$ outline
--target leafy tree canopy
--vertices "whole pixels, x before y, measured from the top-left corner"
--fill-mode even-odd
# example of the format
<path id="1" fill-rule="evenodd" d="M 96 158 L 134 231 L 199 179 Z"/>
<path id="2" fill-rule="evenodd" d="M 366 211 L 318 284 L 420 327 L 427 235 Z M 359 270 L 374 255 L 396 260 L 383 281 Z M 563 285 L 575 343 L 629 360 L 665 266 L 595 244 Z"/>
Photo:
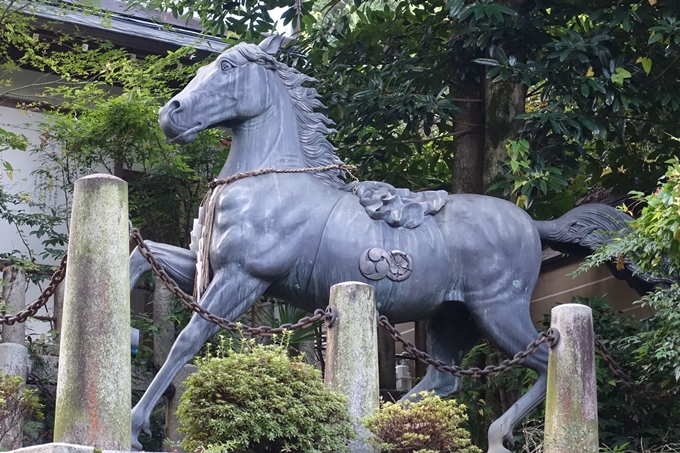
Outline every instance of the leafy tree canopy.
<path id="1" fill-rule="evenodd" d="M 651 187 L 664 170 L 663 161 L 677 153 L 679 144 L 669 138 L 680 103 L 680 83 L 673 69 L 678 62 L 680 39 L 680 4 L 669 0 L 568 1 L 548 0 L 320 1 L 249 1 L 221 3 L 218 9 L 208 0 L 158 0 L 154 5 L 180 15 L 198 14 L 209 30 L 255 34 L 273 27 L 268 8 L 287 7 L 282 19 L 300 27 L 302 39 L 289 52 L 290 61 L 318 78 L 330 113 L 338 124 L 337 144 L 344 158 L 363 165 L 366 175 L 417 188 L 449 184 L 457 166 L 464 165 L 457 158 L 456 141 L 484 129 L 486 135 L 479 155 L 500 144 L 501 153 L 484 170 L 490 174 L 499 173 L 498 160 L 504 160 L 504 179 L 497 187 L 526 207 L 537 197 L 557 208 L 544 210 L 545 216 L 567 209 L 577 197 L 603 186 L 622 190 Z M 515 117 L 504 101 L 510 91 L 492 91 L 503 84 L 507 87 L 524 87 L 519 118 L 510 129 L 497 122 L 499 115 L 506 123 Z M 483 124 L 466 123 L 464 113 L 479 104 L 484 105 Z M 523 145 L 504 151 L 507 140 L 523 140 Z"/>

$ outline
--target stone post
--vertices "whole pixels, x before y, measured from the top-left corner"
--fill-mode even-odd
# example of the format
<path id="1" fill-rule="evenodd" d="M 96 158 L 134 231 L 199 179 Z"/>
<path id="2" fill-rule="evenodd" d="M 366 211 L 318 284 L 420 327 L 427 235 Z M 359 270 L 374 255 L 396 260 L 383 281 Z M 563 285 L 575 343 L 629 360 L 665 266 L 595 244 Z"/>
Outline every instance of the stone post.
<path id="1" fill-rule="evenodd" d="M 551 326 L 560 332 L 560 340 L 556 347 L 550 350 L 549 357 L 544 446 L 544 453 L 596 453 L 598 449 L 598 428 L 597 403 L 592 312 L 589 307 L 578 304 L 565 304 L 553 308 L 551 312 Z"/>
<path id="2" fill-rule="evenodd" d="M 181 396 L 185 393 L 186 389 L 184 382 L 189 376 L 197 371 L 197 367 L 194 365 L 186 364 L 179 372 L 172 381 L 175 388 L 175 392 L 173 396 L 168 399 L 166 407 L 165 439 L 164 446 L 164 451 L 169 452 L 175 452 L 182 453 L 186 452 L 181 447 L 181 443 L 185 435 L 178 433 L 179 421 L 176 414 L 179 406 Z"/>
<path id="3" fill-rule="evenodd" d="M 332 286 L 330 293 L 330 305 L 337 306 L 339 316 L 336 324 L 327 330 L 327 352 L 325 380 L 329 387 L 347 396 L 349 403 L 350 416 L 354 418 L 355 427 L 358 437 L 348 445 L 352 453 L 371 453 L 377 451 L 366 443 L 369 433 L 361 424 L 359 419 L 373 414 L 379 406 L 378 347 L 377 336 L 377 317 L 374 288 L 366 284 L 355 282 L 346 282 Z"/>
<path id="4" fill-rule="evenodd" d="M 158 276 L 154 274 L 153 279 L 155 287 L 153 298 L 153 319 L 154 325 L 160 330 L 153 335 L 153 339 L 154 365 L 160 368 L 164 363 L 175 340 L 174 329 L 174 325 L 172 321 L 168 319 L 172 311 L 172 301 L 173 295 Z"/>
<path id="5" fill-rule="evenodd" d="M 2 325 L 2 343 L 0 343 L 0 372 L 9 376 L 20 376 L 25 384 L 28 372 L 29 362 L 28 350 L 25 346 L 25 324 L 17 322 L 13 325 Z M 24 270 L 13 266 L 7 266 L 3 273 L 4 286 L 2 291 L 2 295 L 6 313 L 14 315 L 26 308 L 25 300 L 26 280 Z M 0 432 L 6 432 L 0 441 L 0 450 L 11 450 L 21 448 L 23 437 L 24 417 L 17 413 L 11 413 L 9 419 L 0 419 Z"/>
<path id="6" fill-rule="evenodd" d="M 4 286 L 2 292 L 2 296 L 5 306 L 5 312 L 13 316 L 26 308 L 25 296 L 26 288 L 26 274 L 24 269 L 18 268 L 13 266 L 9 266 L 4 269 L 3 276 Z M 9 343 L 25 345 L 25 324 L 18 322 L 13 325 L 2 325 L 2 343 Z"/>
<path id="7" fill-rule="evenodd" d="M 73 197 L 60 350 L 54 433 L 54 442 L 85 445 L 104 450 L 131 450 L 131 371 L 130 318 L 128 202 L 127 184 L 119 178 L 109 175 L 96 174 L 79 179 L 76 183 Z"/>

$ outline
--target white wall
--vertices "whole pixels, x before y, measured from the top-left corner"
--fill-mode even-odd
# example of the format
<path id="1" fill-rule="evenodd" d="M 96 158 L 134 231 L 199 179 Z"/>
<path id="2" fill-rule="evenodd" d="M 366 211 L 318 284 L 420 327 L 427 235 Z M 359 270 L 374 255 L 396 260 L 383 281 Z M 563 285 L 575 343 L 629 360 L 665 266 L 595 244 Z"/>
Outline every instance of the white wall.
<path id="1" fill-rule="evenodd" d="M 49 206 L 54 206 L 65 203 L 64 197 L 55 190 L 50 191 L 38 188 L 32 172 L 40 167 L 40 163 L 36 156 L 27 151 L 11 150 L 0 152 L 0 183 L 5 191 L 11 193 L 26 193 L 34 200 L 41 199 Z M 41 113 L 26 112 L 22 110 L 8 107 L 0 107 L 0 127 L 15 133 L 25 135 L 30 141 L 29 150 L 39 143 L 38 124 L 45 119 Z M 44 250 L 41 239 L 27 233 L 31 231 L 24 231 L 24 237 L 27 241 L 28 247 L 24 244 L 15 226 L 0 218 L 0 252 L 9 252 L 17 249 L 27 255 L 29 247 L 38 264 L 54 265 L 58 263 L 52 258 L 44 259 L 39 256 Z M 45 322 L 33 321 L 27 323 L 27 332 L 37 335 L 47 332 L 49 328 L 49 324 Z M 39 296 L 41 289 L 37 285 L 29 284 L 26 297 L 27 303 L 31 302 Z M 8 162 L 15 171 L 11 174 L 7 173 L 2 164 L 3 160 Z M 14 207 L 29 212 L 35 212 L 26 203 Z M 48 312 L 52 315 L 52 306 L 51 301 L 48 305 Z M 41 310 L 40 315 L 46 315 L 45 310 Z M 66 231 L 65 224 L 62 231 Z M 43 283 L 42 288 L 47 286 Z"/>

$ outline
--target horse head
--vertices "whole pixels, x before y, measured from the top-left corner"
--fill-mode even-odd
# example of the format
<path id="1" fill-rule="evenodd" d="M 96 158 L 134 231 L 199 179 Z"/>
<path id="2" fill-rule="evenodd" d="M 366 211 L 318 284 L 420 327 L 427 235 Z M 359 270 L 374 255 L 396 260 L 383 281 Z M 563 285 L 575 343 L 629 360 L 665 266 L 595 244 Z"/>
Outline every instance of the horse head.
<path id="1" fill-rule="evenodd" d="M 281 36 L 276 35 L 266 39 L 258 46 L 251 44 L 241 43 L 225 51 L 213 62 L 200 68 L 196 75 L 184 89 L 159 110 L 159 123 L 163 131 L 172 141 L 183 144 L 189 143 L 194 140 L 199 132 L 205 129 L 219 125 L 230 125 L 260 116 L 271 107 L 272 101 L 269 89 L 273 74 L 279 64 L 272 55 L 277 51 L 281 41 Z"/>

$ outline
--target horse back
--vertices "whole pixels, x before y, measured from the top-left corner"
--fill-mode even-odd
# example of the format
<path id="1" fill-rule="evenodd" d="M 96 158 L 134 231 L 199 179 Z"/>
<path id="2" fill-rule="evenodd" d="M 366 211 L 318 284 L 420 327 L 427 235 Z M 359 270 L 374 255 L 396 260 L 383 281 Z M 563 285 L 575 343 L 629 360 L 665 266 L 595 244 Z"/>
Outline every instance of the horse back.
<path id="1" fill-rule="evenodd" d="M 415 228 L 393 228 L 383 221 L 370 218 L 356 196 L 347 193 L 336 205 L 330 215 L 323 231 L 305 295 L 319 303 L 327 304 L 330 286 L 345 281 L 355 281 L 373 285 L 376 291 L 376 301 L 378 310 L 396 320 L 427 318 L 436 310 L 450 284 L 450 274 L 446 271 L 450 266 L 449 252 L 436 221 L 431 217 Z M 398 268 L 401 275 L 394 273 L 387 275 L 371 266 L 384 266 L 390 264 Z M 407 259 L 409 263 L 398 266 L 393 262 L 395 255 L 398 259 Z M 366 255 L 369 249 L 373 249 L 373 260 Z"/>

